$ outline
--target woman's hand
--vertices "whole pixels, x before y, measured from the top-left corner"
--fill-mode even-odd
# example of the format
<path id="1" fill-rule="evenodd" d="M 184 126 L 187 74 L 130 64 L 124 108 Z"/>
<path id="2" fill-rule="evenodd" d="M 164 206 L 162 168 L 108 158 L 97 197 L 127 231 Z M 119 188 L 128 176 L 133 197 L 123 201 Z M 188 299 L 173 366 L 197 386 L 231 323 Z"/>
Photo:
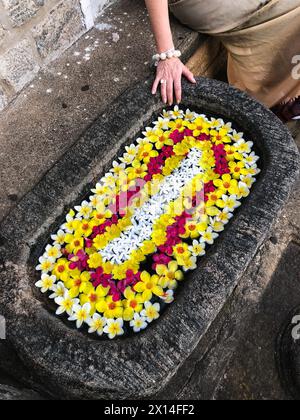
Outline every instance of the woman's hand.
<path id="1" fill-rule="evenodd" d="M 191 83 L 197 83 L 192 73 L 182 62 L 179 58 L 172 58 L 164 61 L 160 61 L 158 64 L 156 78 L 152 90 L 154 96 L 157 92 L 159 85 L 161 86 L 161 91 L 162 99 L 165 104 L 173 105 L 174 101 L 174 92 L 175 94 L 176 101 L 179 105 L 182 99 L 182 76 L 186 77 Z"/>

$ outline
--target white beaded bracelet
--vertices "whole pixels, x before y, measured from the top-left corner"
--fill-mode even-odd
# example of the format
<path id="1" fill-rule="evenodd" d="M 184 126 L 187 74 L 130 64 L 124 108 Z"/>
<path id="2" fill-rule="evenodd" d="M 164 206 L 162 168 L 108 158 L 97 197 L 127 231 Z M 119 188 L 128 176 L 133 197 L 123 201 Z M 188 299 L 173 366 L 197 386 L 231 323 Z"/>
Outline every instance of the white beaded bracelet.
<path id="1" fill-rule="evenodd" d="M 157 66 L 160 61 L 165 61 L 168 59 L 181 57 L 182 54 L 180 50 L 175 50 L 177 49 L 173 48 L 163 53 L 154 55 L 153 58 L 153 60 L 156 66 Z"/>

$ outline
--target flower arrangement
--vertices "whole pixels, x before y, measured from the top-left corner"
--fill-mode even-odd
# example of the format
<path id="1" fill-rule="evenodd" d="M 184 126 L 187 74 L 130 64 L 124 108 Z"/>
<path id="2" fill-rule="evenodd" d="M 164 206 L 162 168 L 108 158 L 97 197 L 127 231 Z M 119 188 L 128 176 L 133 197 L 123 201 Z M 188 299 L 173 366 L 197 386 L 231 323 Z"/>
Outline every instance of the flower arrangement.
<path id="1" fill-rule="evenodd" d="M 47 247 L 36 268 L 42 275 L 36 285 L 43 293 L 47 293 L 57 306 L 56 314 L 68 317 L 69 321 L 75 321 L 78 329 L 87 324 L 89 333 L 114 338 L 122 335 L 131 330 L 138 333 L 159 317 L 163 307 L 173 302 L 177 288 L 184 278 L 184 273 L 197 268 L 197 259 L 205 255 L 207 246 L 212 245 L 233 216 L 235 210 L 247 196 L 260 171 L 257 165 L 258 157 L 253 150 L 253 143 L 245 140 L 243 134 L 234 130 L 232 124 L 176 107 L 170 112 L 165 111 L 152 126 L 146 129 L 136 143 L 126 147 L 126 152 L 96 186 L 89 199 L 68 213 L 66 220 Z"/>

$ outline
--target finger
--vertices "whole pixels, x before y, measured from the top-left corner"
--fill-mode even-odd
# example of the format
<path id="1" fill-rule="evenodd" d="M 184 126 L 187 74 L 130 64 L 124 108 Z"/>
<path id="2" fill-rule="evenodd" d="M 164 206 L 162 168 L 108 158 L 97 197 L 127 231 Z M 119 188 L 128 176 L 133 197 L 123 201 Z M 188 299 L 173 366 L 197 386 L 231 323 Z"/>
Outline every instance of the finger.
<path id="1" fill-rule="evenodd" d="M 180 78 L 175 80 L 174 85 L 175 94 L 177 103 L 179 104 L 181 102 L 182 98 L 182 91 L 181 76 Z"/>
<path id="2" fill-rule="evenodd" d="M 162 100 L 166 105 L 167 101 L 167 83 L 161 83 L 161 94 Z"/>
<path id="3" fill-rule="evenodd" d="M 184 66 L 183 70 L 183 74 L 190 82 L 196 84 L 194 83 L 198 83 L 197 82 L 192 72 L 185 66 Z"/>
<path id="4" fill-rule="evenodd" d="M 153 84 L 152 90 L 152 94 L 155 95 L 157 92 L 160 81 L 160 78 L 158 77 L 157 76 Z"/>
<path id="5" fill-rule="evenodd" d="M 169 79 L 167 83 L 167 100 L 169 104 L 169 106 L 172 106 L 174 101 L 174 83 L 172 79 Z"/>

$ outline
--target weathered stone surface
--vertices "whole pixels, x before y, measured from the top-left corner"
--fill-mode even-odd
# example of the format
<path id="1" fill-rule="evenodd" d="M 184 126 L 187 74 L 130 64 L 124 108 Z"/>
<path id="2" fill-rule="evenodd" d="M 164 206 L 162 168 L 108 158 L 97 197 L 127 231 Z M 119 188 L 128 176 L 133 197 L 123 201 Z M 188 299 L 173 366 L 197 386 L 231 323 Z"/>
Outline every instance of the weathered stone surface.
<path id="1" fill-rule="evenodd" d="M 31 81 L 35 74 L 39 71 L 39 67 L 33 54 L 31 46 L 28 40 L 23 40 L 18 44 L 11 49 L 1 57 L 0 64 L 0 77 L 17 91 L 20 91 L 25 85 Z"/>
<path id="2" fill-rule="evenodd" d="M 8 340 L 26 367 L 33 372 L 39 382 L 45 384 L 50 392 L 64 398 L 141 398 L 159 393 L 192 353 L 238 284 L 257 251 L 268 238 L 271 226 L 278 218 L 288 198 L 293 185 L 299 174 L 299 155 L 290 134 L 274 115 L 252 99 L 222 83 L 201 79 L 196 87 L 184 84 L 184 106 L 194 110 L 225 117 L 235 122 L 255 144 L 261 157 L 262 173 L 250 196 L 238 212 L 233 222 L 203 260 L 200 268 L 190 275 L 177 299 L 159 321 L 141 335 L 112 342 L 94 340 L 80 332 L 69 328 L 52 314 L 33 286 L 36 280 L 34 266 L 50 234 L 59 224 L 67 209 L 85 196 L 94 180 L 95 173 L 100 175 L 109 167 L 121 148 L 137 137 L 141 129 L 161 112 L 163 106 L 150 92 L 144 84 L 125 94 L 100 117 L 90 129 L 23 200 L 1 225 L 0 268 L 2 262 L 0 289 L 1 310 L 7 319 Z"/>
<path id="3" fill-rule="evenodd" d="M 37 12 L 44 4 L 44 0 L 2 0 L 2 1 L 14 26 L 21 26 L 28 21 L 34 16 L 35 16 Z"/>
<path id="4" fill-rule="evenodd" d="M 41 397 L 36 393 L 32 391 L 19 389 L 6 385 L 1 385 L 0 383 L 0 401 L 3 400 L 19 400 L 23 401 L 38 400 L 42 400 L 43 398 Z"/>
<path id="5" fill-rule="evenodd" d="M 6 31 L 3 25 L 0 24 L 0 46 L 1 46 L 5 37 L 6 33 Z"/>
<path id="6" fill-rule="evenodd" d="M 8 102 L 7 96 L 5 94 L 1 89 L 0 87 L 0 111 L 1 111 L 7 106 Z"/>
<path id="7" fill-rule="evenodd" d="M 71 0 L 66 0 L 58 4 L 50 13 L 43 22 L 33 28 L 33 33 L 39 53 L 44 59 L 58 50 L 59 50 L 67 47 L 82 34 L 85 29 L 82 13 L 78 2 L 75 3 Z"/>

